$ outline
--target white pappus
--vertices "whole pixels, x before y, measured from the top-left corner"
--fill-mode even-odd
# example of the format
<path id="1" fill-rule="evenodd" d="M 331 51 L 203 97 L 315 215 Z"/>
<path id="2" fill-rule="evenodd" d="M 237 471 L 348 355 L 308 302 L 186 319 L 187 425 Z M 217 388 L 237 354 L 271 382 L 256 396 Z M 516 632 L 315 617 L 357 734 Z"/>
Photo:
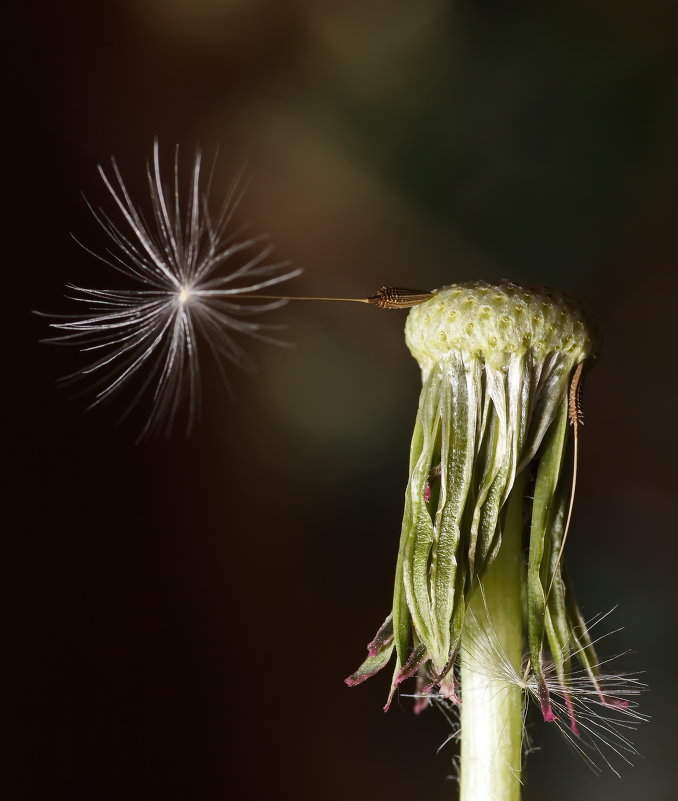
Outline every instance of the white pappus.
<path id="1" fill-rule="evenodd" d="M 187 431 L 192 427 L 199 406 L 200 384 L 199 344 L 205 344 L 222 368 L 223 358 L 246 369 L 253 364 L 236 338 L 240 334 L 277 344 L 284 344 L 265 332 L 282 327 L 254 322 L 246 318 L 285 305 L 285 299 L 263 302 L 250 294 L 300 275 L 301 269 L 290 269 L 289 262 L 268 263 L 272 249 L 264 237 L 243 238 L 227 233 L 242 193 L 242 170 L 236 177 L 217 215 L 211 218 L 208 205 L 214 165 L 203 188 L 201 151 L 196 151 L 185 203 L 180 200 L 178 146 L 175 151 L 173 180 L 168 187 L 161 178 L 158 141 L 154 142 L 152 163 L 147 163 L 147 176 L 153 217 L 149 222 L 133 202 L 113 157 L 111 178 L 100 165 L 98 170 L 121 216 L 120 226 L 108 213 L 87 203 L 95 218 L 114 243 L 103 255 L 86 250 L 130 281 L 130 289 L 95 289 L 67 284 L 71 299 L 87 306 L 87 312 L 60 318 L 49 325 L 66 333 L 49 338 L 47 342 L 76 345 L 96 358 L 88 365 L 62 380 L 91 377 L 96 394 L 91 406 L 96 406 L 137 378 L 127 411 L 149 391 L 153 395 L 151 410 L 141 434 L 171 431 L 181 405 L 187 404 Z M 237 259 L 237 265 L 228 273 L 222 272 L 223 266 Z"/>

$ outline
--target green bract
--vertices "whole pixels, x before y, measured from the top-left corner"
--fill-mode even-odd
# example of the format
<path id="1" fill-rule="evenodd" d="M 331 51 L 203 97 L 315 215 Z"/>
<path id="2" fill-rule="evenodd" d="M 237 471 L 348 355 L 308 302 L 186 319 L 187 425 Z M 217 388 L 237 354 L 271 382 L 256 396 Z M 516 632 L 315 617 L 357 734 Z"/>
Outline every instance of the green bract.
<path id="1" fill-rule="evenodd" d="M 500 549 L 506 509 L 512 492 L 521 492 L 529 521 L 523 533 L 526 556 L 523 584 L 524 622 L 532 671 L 540 688 L 542 710 L 547 720 L 553 717 L 542 669 L 542 651 L 546 640 L 564 693 L 568 690 L 569 654 L 575 651 L 594 682 L 597 660 L 561 563 L 561 549 L 572 489 L 572 413 L 569 390 L 576 366 L 591 355 L 591 336 L 579 307 L 563 295 L 548 290 L 509 283 L 472 282 L 445 287 L 409 312 L 406 328 L 407 345 L 421 367 L 423 384 L 413 437 L 392 612 L 369 645 L 367 661 L 346 682 L 353 686 L 385 666 L 395 649 L 396 663 L 389 702 L 397 685 L 417 673 L 424 706 L 434 691 L 457 701 L 454 666 L 458 658 L 468 601 Z"/>

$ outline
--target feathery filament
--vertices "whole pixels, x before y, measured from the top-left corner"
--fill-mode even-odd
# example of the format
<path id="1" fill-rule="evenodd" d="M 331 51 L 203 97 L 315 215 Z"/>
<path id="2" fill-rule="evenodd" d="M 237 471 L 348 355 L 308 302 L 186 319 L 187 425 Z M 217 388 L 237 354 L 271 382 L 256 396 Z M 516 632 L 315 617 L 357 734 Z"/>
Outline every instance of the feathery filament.
<path id="1" fill-rule="evenodd" d="M 219 363 L 224 359 L 246 369 L 253 365 L 235 335 L 243 335 L 276 344 L 283 344 L 265 332 L 279 327 L 246 319 L 286 304 L 284 297 L 267 303 L 248 296 L 301 274 L 301 269 L 289 269 L 289 262 L 268 262 L 272 249 L 261 236 L 241 240 L 227 234 L 242 193 L 242 172 L 238 174 L 216 217 L 209 216 L 208 201 L 214 165 L 204 188 L 201 175 L 202 157 L 197 150 L 185 202 L 180 199 L 178 147 L 175 152 L 173 181 L 170 188 L 162 182 L 158 144 L 155 140 L 152 163 L 146 166 L 153 218 L 148 222 L 133 202 L 114 158 L 111 178 L 100 165 L 99 172 L 123 220 L 121 225 L 106 212 L 89 206 L 95 218 L 113 242 L 105 256 L 87 251 L 126 278 L 133 288 L 101 290 L 69 285 L 72 300 L 87 306 L 87 312 L 50 323 L 51 327 L 67 332 L 46 341 L 73 344 L 95 357 L 92 363 L 64 380 L 91 376 L 96 392 L 93 407 L 118 392 L 136 376 L 140 382 L 129 409 L 152 387 L 152 407 L 141 436 L 153 431 L 169 432 L 184 401 L 188 405 L 187 430 L 191 428 L 198 410 L 200 365 L 197 345 L 203 341 Z M 238 258 L 245 261 L 224 274 L 221 268 Z"/>

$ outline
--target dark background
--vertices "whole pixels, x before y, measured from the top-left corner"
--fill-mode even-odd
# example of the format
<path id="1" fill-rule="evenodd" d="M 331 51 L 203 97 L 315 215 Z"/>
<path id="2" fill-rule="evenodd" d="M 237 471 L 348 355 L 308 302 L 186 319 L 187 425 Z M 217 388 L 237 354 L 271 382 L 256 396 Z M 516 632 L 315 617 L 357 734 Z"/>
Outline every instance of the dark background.
<path id="1" fill-rule="evenodd" d="M 568 557 L 585 615 L 617 606 L 608 628 L 625 627 L 602 647 L 604 657 L 628 650 L 618 668 L 643 671 L 650 688 L 641 705 L 654 719 L 632 738 L 643 756 L 616 776 L 594 777 L 553 732 L 534 719 L 525 799 L 670 799 L 676 772 L 676 574 L 675 451 L 676 189 L 678 182 L 678 10 L 672 2 L 391 2 L 290 0 L 135 0 L 89 4 L 66 1 L 24 4 L 4 21 L 5 147 L 3 228 L 5 290 L 5 486 L 2 579 L 0 795 L 9 801 L 55 799 L 446 799 L 454 796 L 451 746 L 435 753 L 449 731 L 440 714 L 412 717 L 407 699 L 383 716 L 388 675 L 349 691 L 341 681 L 363 659 L 364 647 L 389 607 L 419 374 L 403 343 L 404 314 L 362 307 L 295 305 L 275 314 L 297 348 L 251 347 L 260 372 L 255 378 L 231 371 L 232 396 L 208 367 L 202 420 L 192 436 L 134 444 L 140 418 L 117 425 L 122 402 L 85 414 L 85 401 L 55 390 L 56 378 L 84 363 L 79 353 L 38 343 L 48 326 L 30 310 L 71 312 L 62 292 L 66 280 L 102 288 L 110 276 L 69 238 L 69 230 L 100 252 L 108 245 L 79 195 L 111 207 L 94 167 L 115 153 L 134 196 L 144 196 L 144 165 L 156 134 L 166 155 L 179 142 L 187 160 L 198 141 L 208 153 L 221 146 L 217 183 L 222 191 L 245 159 L 252 181 L 239 220 L 271 235 L 279 254 L 307 270 L 290 288 L 301 294 L 369 294 L 383 283 L 428 288 L 470 278 L 525 280 L 564 288 L 588 304 L 602 334 L 601 354 L 587 384 L 580 482 Z"/>

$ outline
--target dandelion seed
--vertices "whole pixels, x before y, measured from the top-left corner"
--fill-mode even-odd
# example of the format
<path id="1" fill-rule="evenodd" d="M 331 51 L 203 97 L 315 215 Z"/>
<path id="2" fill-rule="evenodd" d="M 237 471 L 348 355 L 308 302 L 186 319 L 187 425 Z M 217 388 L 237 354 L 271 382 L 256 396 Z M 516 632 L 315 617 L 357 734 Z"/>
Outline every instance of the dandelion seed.
<path id="1" fill-rule="evenodd" d="M 465 647 L 461 657 L 462 664 L 468 663 L 469 669 L 478 673 L 499 693 L 515 686 L 522 692 L 524 706 L 523 721 L 526 717 L 528 702 L 532 701 L 541 709 L 542 689 L 539 682 L 544 681 L 548 689 L 553 722 L 572 749 L 597 774 L 606 766 L 619 776 L 618 765 L 622 761 L 630 765 L 638 752 L 628 736 L 649 718 L 638 711 L 637 699 L 646 687 L 637 674 L 614 671 L 613 666 L 625 653 L 588 666 L 593 669 L 570 669 L 564 685 L 558 666 L 564 662 L 570 664 L 580 656 L 575 647 L 543 660 L 539 679 L 531 669 L 528 659 L 524 660 L 522 670 L 516 670 L 503 648 L 485 608 L 484 624 L 472 611 L 468 626 Z M 588 633 L 608 615 L 602 615 L 587 622 Z M 593 647 L 615 632 L 608 632 L 591 641 Z M 527 730 L 523 726 L 524 747 L 527 742 Z M 438 703 L 442 703 L 444 698 L 438 697 Z"/>
<path id="2" fill-rule="evenodd" d="M 64 380 L 90 378 L 96 392 L 92 407 L 123 390 L 136 378 L 136 393 L 129 402 L 128 411 L 150 390 L 152 406 L 142 434 L 171 430 L 181 405 L 187 404 L 187 431 L 194 421 L 199 407 L 200 377 L 199 347 L 207 347 L 220 364 L 224 360 L 249 370 L 253 365 L 238 339 L 240 335 L 282 345 L 270 332 L 280 327 L 247 319 L 286 304 L 285 298 L 257 300 L 257 292 L 300 275 L 301 269 L 290 269 L 290 262 L 269 262 L 272 250 L 263 237 L 239 238 L 228 231 L 242 193 L 242 174 L 238 175 L 215 218 L 210 215 L 208 204 L 212 172 L 203 183 L 201 153 L 196 152 L 185 202 L 181 201 L 177 147 L 172 182 L 167 187 L 161 176 L 158 142 L 154 143 L 152 163 L 146 166 L 152 217 L 149 223 L 130 196 L 114 158 L 111 176 L 100 166 L 99 173 L 116 206 L 120 224 L 105 211 L 91 207 L 92 214 L 113 242 L 105 255 L 89 252 L 129 281 L 129 289 L 92 289 L 68 284 L 71 299 L 86 306 L 88 311 L 49 324 L 65 333 L 46 341 L 76 345 L 95 358 L 90 364 Z M 237 260 L 241 262 L 227 272 L 223 269 Z"/>
<path id="3" fill-rule="evenodd" d="M 264 244 L 266 237 L 241 238 L 227 232 L 243 190 L 239 173 L 216 218 L 210 216 L 208 202 L 214 164 L 204 187 L 202 183 L 202 156 L 196 153 L 184 207 L 180 200 L 178 147 L 175 151 L 173 182 L 169 188 L 162 180 L 157 139 L 147 173 L 152 215 L 150 224 L 133 202 L 114 158 L 111 177 L 99 166 L 100 175 L 115 204 L 123 225 L 117 224 L 109 214 L 88 204 L 91 212 L 113 243 L 104 256 L 83 248 L 131 282 L 133 289 L 92 289 L 68 284 L 72 301 L 87 305 L 87 313 L 62 317 L 50 326 L 68 333 L 44 340 L 51 343 L 76 345 L 96 358 L 87 366 L 61 380 L 66 383 L 88 377 L 96 395 L 89 408 L 102 403 L 137 379 L 137 392 L 128 403 L 127 412 L 151 389 L 151 411 L 141 434 L 171 430 L 181 405 L 188 404 L 187 433 L 195 420 L 199 406 L 200 384 L 199 346 L 207 346 L 223 373 L 222 361 L 229 361 L 246 370 L 254 366 L 236 338 L 241 335 L 278 345 L 287 345 L 268 333 L 283 326 L 258 323 L 244 318 L 271 311 L 292 300 L 358 302 L 385 309 L 407 309 L 432 297 L 431 291 L 383 287 L 374 295 L 361 298 L 312 297 L 261 294 L 263 290 L 300 275 L 301 269 L 290 269 L 290 262 L 268 263 L 273 248 Z M 224 267 L 237 259 L 245 261 L 223 275 Z"/>

